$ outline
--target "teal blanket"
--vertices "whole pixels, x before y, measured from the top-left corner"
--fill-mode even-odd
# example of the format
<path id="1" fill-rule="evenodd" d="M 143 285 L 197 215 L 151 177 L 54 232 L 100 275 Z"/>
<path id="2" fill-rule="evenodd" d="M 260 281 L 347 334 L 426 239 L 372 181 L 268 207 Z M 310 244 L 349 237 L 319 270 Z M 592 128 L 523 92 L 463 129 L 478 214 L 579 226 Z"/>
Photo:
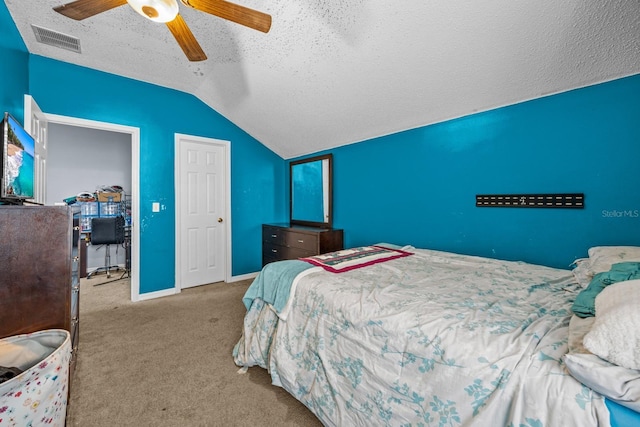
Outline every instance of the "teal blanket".
<path id="1" fill-rule="evenodd" d="M 285 306 L 289 297 L 291 286 L 296 276 L 303 271 L 313 267 L 314 266 L 304 261 L 296 260 L 286 260 L 266 264 L 247 290 L 243 298 L 243 303 L 248 311 L 254 299 L 259 298 L 274 307 L 277 313 L 280 313 Z"/>
<path id="2" fill-rule="evenodd" d="M 611 269 L 607 272 L 598 273 L 593 278 L 587 288 L 581 291 L 576 298 L 572 307 L 572 311 L 578 316 L 583 318 L 596 316 L 595 307 L 595 299 L 600 292 L 606 287 L 610 285 L 618 282 L 636 279 L 640 279 L 640 262 L 624 262 L 612 265 Z"/>

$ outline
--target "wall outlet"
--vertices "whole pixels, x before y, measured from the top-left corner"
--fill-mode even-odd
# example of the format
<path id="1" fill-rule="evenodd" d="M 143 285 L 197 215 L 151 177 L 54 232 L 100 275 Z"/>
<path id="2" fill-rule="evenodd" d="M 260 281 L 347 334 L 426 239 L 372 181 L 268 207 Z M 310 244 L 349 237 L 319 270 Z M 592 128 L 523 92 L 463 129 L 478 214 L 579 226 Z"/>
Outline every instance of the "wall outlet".
<path id="1" fill-rule="evenodd" d="M 159 212 L 160 210 L 160 203 L 158 202 L 153 202 L 152 205 L 152 212 Z"/>

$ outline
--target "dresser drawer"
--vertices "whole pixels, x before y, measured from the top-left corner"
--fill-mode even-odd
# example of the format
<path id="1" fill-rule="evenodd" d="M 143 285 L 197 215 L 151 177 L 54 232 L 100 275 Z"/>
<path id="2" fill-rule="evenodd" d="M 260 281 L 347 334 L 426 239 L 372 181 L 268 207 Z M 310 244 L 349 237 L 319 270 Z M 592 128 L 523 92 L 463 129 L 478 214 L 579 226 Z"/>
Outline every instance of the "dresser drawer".
<path id="1" fill-rule="evenodd" d="M 279 245 L 302 249 L 308 251 L 317 252 L 318 248 L 318 234 L 313 234 L 286 230 L 281 228 L 264 226 L 263 229 L 263 243 L 268 244 Z"/>
<path id="2" fill-rule="evenodd" d="M 267 243 L 263 243 L 263 264 L 275 261 L 283 260 L 294 259 L 316 255 L 316 253 L 312 251 L 309 251 L 298 248 L 294 248 L 280 245 L 276 245 Z"/>
<path id="3" fill-rule="evenodd" d="M 317 235 L 294 232 L 290 232 L 285 234 L 284 244 L 289 247 L 294 248 L 298 248 L 302 250 L 309 251 L 316 253 L 318 250 L 318 237 Z"/>
<path id="4" fill-rule="evenodd" d="M 287 232 L 282 229 L 275 227 L 263 226 L 262 237 L 262 241 L 266 244 L 268 243 L 278 245 L 284 245 Z"/>

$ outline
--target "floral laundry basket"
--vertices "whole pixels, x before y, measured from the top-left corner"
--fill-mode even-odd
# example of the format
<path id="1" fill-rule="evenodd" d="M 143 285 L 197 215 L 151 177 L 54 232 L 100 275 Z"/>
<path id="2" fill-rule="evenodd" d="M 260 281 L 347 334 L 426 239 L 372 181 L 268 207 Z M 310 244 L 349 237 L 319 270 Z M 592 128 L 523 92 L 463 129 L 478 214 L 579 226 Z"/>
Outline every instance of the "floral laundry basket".
<path id="1" fill-rule="evenodd" d="M 0 426 L 34 427 L 39 426 L 58 426 L 63 427 L 65 423 L 68 394 L 69 366 L 71 355 L 71 345 L 69 332 L 64 330 L 52 329 L 20 335 L 0 339 L 0 367 L 7 368 L 17 375 L 0 383 Z"/>

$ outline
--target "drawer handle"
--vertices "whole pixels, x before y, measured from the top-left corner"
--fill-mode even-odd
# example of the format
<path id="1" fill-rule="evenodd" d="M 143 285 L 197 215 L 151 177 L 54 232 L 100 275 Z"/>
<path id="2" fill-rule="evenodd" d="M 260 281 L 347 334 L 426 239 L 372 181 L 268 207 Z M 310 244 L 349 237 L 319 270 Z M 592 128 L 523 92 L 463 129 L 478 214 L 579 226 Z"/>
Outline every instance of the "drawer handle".
<path id="1" fill-rule="evenodd" d="M 302 239 L 298 239 L 297 242 L 300 243 L 304 243 L 304 240 Z"/>
<path id="2" fill-rule="evenodd" d="M 277 250 L 275 249 L 270 250 L 273 252 L 271 253 L 277 253 Z"/>
<path id="3" fill-rule="evenodd" d="M 273 238 L 277 238 L 277 234 L 272 234 L 271 237 Z"/>

